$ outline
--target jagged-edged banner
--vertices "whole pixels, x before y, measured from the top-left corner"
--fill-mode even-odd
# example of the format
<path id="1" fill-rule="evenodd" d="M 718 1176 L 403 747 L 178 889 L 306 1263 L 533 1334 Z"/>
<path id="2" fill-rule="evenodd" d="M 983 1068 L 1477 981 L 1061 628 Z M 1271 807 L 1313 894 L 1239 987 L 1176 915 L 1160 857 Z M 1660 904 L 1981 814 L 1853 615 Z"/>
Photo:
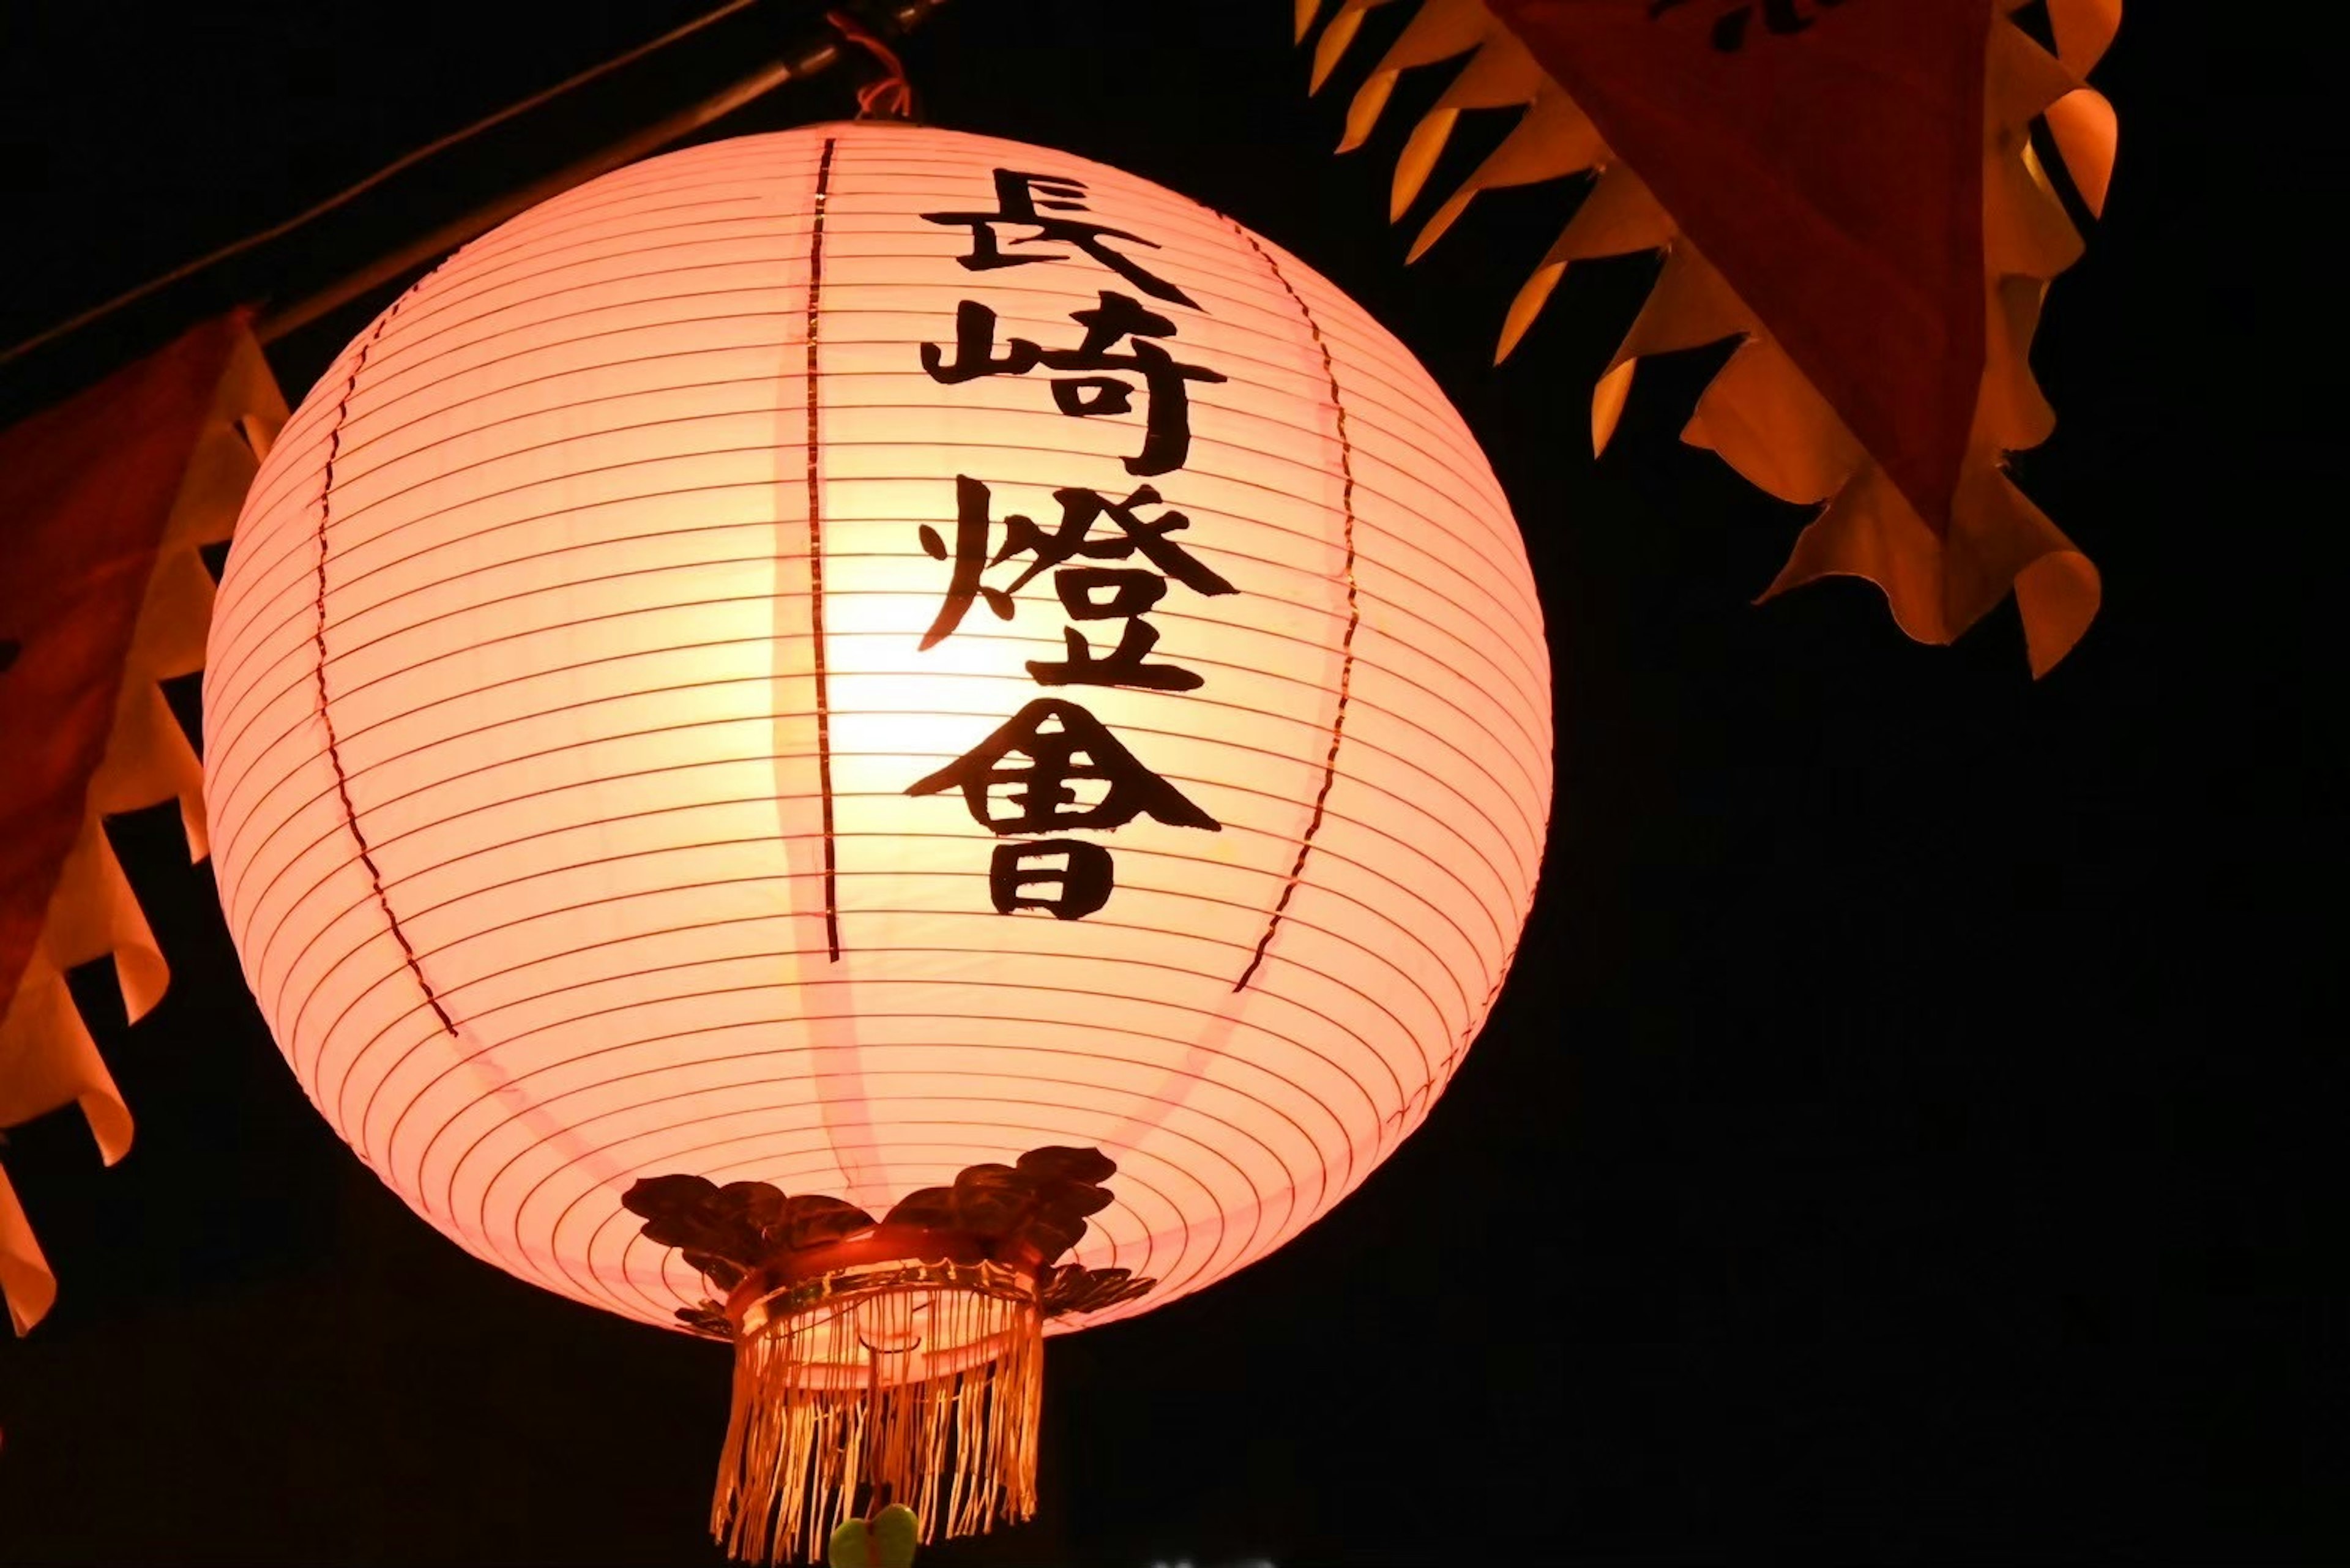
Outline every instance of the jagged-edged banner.
<path id="1" fill-rule="evenodd" d="M 1586 197 L 1507 312 L 1497 359 L 1519 342 L 1572 262 L 1661 249 L 1667 258 L 1650 296 L 1594 391 L 1594 450 L 1607 443 L 1640 358 L 1738 337 L 1742 343 L 1700 397 L 1683 439 L 1715 451 L 1749 481 L 1781 500 L 1823 506 L 1763 597 L 1826 575 L 1859 576 L 1879 586 L 1900 628 L 1918 641 L 1947 644 L 2012 590 L 2020 606 L 2033 674 L 2044 674 L 2075 645 L 2099 606 L 2099 577 L 2088 560 L 2006 477 L 2005 454 L 2045 441 L 2054 419 L 2029 369 L 2028 350 L 2049 281 L 2078 257 L 2083 244 L 2032 143 L 2039 120 L 2090 212 L 2103 207 L 2117 131 L 2112 107 L 2083 80 L 2119 26 L 2118 0 L 1403 0 L 1417 9 L 1349 106 L 1343 151 L 1362 143 L 1403 70 L 1466 56 L 1468 62 L 1408 138 L 1394 180 L 1391 217 L 1412 204 L 1463 109 L 1523 107 L 1521 121 L 1430 219 L 1409 253 L 1416 260 L 1483 190 L 1586 174 Z M 1322 87 L 1374 7 L 1396 0 L 1340 0 L 1315 47 L 1313 87 Z M 2013 20 L 2025 9 L 2043 12 L 2056 49 L 2049 52 Z M 1328 0 L 1295 0 L 1301 42 Z"/>
<path id="2" fill-rule="evenodd" d="M 228 541 L 260 456 L 286 417 L 286 406 L 242 313 L 198 325 L 163 349 L 0 434 L 0 638 L 13 652 L 0 673 L 0 732 L 8 752 L 0 777 L 0 1129 L 78 1102 L 108 1165 L 129 1150 L 132 1119 L 69 995 L 65 976 L 75 966 L 111 956 L 130 1018 L 141 1018 L 162 995 L 168 970 L 103 832 L 104 817 L 178 799 L 192 858 L 207 854 L 200 766 L 160 683 L 201 669 L 213 592 L 201 548 Z M 0 1171 L 0 1287 L 17 1333 L 26 1332 L 53 1304 L 57 1286 L 5 1171 Z"/>

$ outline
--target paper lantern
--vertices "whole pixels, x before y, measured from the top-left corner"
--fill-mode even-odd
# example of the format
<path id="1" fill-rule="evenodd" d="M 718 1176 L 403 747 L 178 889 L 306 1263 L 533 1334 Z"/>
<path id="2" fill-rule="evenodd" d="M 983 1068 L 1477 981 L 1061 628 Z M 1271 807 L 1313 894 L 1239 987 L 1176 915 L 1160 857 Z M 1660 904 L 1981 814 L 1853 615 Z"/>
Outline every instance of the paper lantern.
<path id="1" fill-rule="evenodd" d="M 584 1303 L 738 1343 L 736 1400 L 715 1521 L 738 1552 L 793 1550 L 886 1488 L 935 1530 L 971 1531 L 1032 1510 L 1039 1336 L 1159 1306 L 1262 1257 L 1336 1203 L 1426 1116 L 1502 984 L 1538 873 L 1550 787 L 1547 664 L 1534 589 L 1507 504 L 1471 436 L 1412 356 L 1305 265 L 1215 212 L 1111 169 L 1045 150 L 927 128 L 858 121 L 705 145 L 598 178 L 473 242 L 407 292 L 340 356 L 288 424 L 255 483 L 221 591 L 205 681 L 207 792 L 223 898 L 249 981 L 296 1073 L 335 1128 L 421 1216 L 482 1259 Z"/>

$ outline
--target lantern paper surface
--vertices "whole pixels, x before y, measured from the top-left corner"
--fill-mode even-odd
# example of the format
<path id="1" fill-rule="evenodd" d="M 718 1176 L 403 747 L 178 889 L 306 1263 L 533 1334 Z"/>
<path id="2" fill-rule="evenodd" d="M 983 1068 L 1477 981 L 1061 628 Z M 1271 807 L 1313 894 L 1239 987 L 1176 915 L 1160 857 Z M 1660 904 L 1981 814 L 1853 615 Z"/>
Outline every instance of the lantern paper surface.
<path id="1" fill-rule="evenodd" d="M 1099 1147 L 1119 1172 L 1074 1258 L 1159 1282 L 1096 1320 L 1168 1302 L 1260 1258 L 1339 1200 L 1426 1116 L 1501 985 L 1536 879 L 1551 785 L 1547 662 L 1530 572 L 1503 494 L 1464 425 L 1407 350 L 1303 264 L 1207 208 L 1117 171 L 1041 149 L 924 128 L 860 121 L 705 145 L 599 178 L 473 243 L 410 290 L 347 349 L 290 421 L 254 486 L 222 588 L 205 682 L 207 794 L 223 898 L 250 984 L 294 1068 L 332 1126 L 421 1216 L 483 1259 L 574 1299 L 670 1327 L 709 1287 L 620 1205 L 637 1179 L 675 1172 L 837 1196 L 878 1214 L 907 1192 L 1045 1145 Z"/>

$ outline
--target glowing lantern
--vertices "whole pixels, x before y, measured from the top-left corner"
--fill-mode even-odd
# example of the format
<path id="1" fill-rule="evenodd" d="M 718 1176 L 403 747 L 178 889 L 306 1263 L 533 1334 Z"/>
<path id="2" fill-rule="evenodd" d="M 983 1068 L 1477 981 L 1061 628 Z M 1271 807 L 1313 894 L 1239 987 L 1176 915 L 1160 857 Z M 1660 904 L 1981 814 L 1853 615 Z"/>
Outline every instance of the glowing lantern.
<path id="1" fill-rule="evenodd" d="M 481 1258 L 582 1303 L 735 1341 L 738 1374 L 715 1524 L 741 1554 L 810 1548 L 859 1501 L 889 1494 L 953 1533 L 1032 1511 L 1040 1335 L 1133 1314 L 1199 1288 L 1278 1247 L 1359 1182 L 1426 1114 L 1499 989 L 1535 882 L 1550 791 L 1547 665 L 1534 587 L 1508 508 L 1471 437 L 1411 355 L 1304 265 L 1210 210 L 1113 170 L 1039 149 L 929 129 L 860 121 L 707 145 L 599 178 L 473 243 L 406 293 L 346 350 L 287 425 L 252 489 L 215 615 L 205 687 L 207 790 L 223 899 L 251 984 L 296 1072 L 340 1135 L 424 1218 Z"/>

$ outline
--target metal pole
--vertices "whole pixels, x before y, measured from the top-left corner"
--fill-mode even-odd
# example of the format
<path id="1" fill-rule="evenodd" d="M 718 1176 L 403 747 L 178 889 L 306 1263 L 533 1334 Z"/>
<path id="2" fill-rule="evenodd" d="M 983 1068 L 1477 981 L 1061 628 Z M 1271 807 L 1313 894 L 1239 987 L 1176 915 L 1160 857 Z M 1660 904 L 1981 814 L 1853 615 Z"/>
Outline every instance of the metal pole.
<path id="1" fill-rule="evenodd" d="M 751 102 L 789 80 L 819 73 L 840 60 L 843 45 L 837 35 L 827 32 L 792 57 L 773 62 L 704 99 L 519 190 L 476 209 L 294 304 L 265 314 L 254 328 L 260 342 L 269 344 L 484 233 L 510 217 L 580 183 L 639 159 Z M 900 0 L 882 12 L 897 33 L 906 33 L 938 9 L 946 0 Z"/>
<path id="2" fill-rule="evenodd" d="M 795 61 L 775 61 L 690 108 L 664 119 L 549 175 L 450 222 L 303 299 L 264 315 L 254 329 L 262 344 L 271 343 L 407 272 L 450 251 L 515 214 L 579 183 L 632 161 L 745 105 L 788 80 L 825 68 L 838 57 L 838 44 L 827 41 Z"/>

